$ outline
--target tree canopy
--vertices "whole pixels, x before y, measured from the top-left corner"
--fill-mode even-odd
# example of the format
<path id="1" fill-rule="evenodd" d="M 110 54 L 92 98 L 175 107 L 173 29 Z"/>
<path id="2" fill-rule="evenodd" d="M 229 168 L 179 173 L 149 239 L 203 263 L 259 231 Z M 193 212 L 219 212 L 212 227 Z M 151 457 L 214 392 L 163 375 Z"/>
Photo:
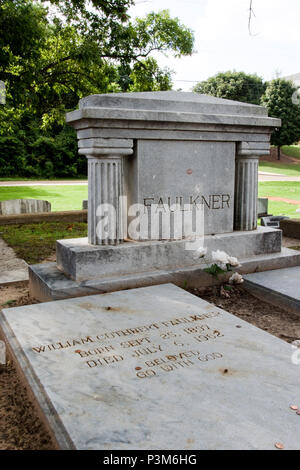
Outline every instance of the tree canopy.
<path id="1" fill-rule="evenodd" d="M 32 173 L 33 169 L 40 173 L 48 160 L 48 174 L 60 167 L 53 160 L 57 139 L 53 138 L 63 132 L 61 160 L 65 159 L 64 150 L 68 155 L 68 159 L 72 159 L 74 133 L 64 125 L 65 113 L 76 107 L 79 99 L 90 94 L 129 91 L 167 90 L 172 88 L 171 70 L 160 68 L 152 53 L 157 51 L 177 57 L 193 54 L 193 33 L 181 23 L 178 18 L 171 18 L 169 12 L 165 10 L 132 20 L 128 14 L 128 8 L 133 4 L 133 0 L 50 0 L 50 4 L 44 0 L 0 0 L 0 78 L 6 85 L 6 106 L 0 105 L 0 137 L 6 138 L 5 145 L 0 145 L 0 173 L 6 170 L 4 150 L 8 154 L 20 155 L 19 163 L 13 167 L 20 171 Z M 81 161 L 75 151 L 72 162 L 67 164 L 66 168 L 76 173 L 84 164 L 76 164 L 75 160 Z M 13 151 L 8 150 L 10 141 Z M 53 157 L 47 159 L 47 153 Z"/>
<path id="2" fill-rule="evenodd" d="M 283 145 L 289 145 L 294 143 L 300 139 L 300 105 L 293 103 L 292 98 L 297 89 L 290 81 L 278 78 L 267 83 L 266 91 L 262 97 L 261 102 L 268 110 L 268 116 L 280 118 L 282 122 L 281 127 L 273 132 L 270 143 L 278 147 L 278 159 L 280 159 L 280 147 Z"/>
<path id="3" fill-rule="evenodd" d="M 269 117 L 281 118 L 282 126 L 273 132 L 271 138 L 271 144 L 278 147 L 278 159 L 280 159 L 280 147 L 283 145 L 289 145 L 294 143 L 300 139 L 300 105 L 292 102 L 292 98 L 297 90 L 291 82 L 279 78 L 266 83 L 264 80 L 256 75 L 249 75 L 243 72 L 234 72 L 228 71 L 217 75 L 197 84 L 194 88 L 195 92 L 212 95 L 216 97 L 228 99 L 260 105 L 267 107 Z"/>
<path id="4" fill-rule="evenodd" d="M 247 74 L 243 72 L 232 71 L 222 72 L 204 81 L 198 83 L 194 88 L 195 92 L 211 95 L 217 97 L 255 104 L 259 104 L 261 97 L 265 90 L 265 85 L 262 78 L 261 78 L 256 75 Z"/>

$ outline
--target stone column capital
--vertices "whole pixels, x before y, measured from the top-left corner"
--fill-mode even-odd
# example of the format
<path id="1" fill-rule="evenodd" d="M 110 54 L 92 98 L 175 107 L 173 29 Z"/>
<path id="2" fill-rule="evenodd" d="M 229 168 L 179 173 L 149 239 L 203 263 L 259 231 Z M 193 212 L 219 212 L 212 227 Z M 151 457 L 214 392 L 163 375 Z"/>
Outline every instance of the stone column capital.
<path id="1" fill-rule="evenodd" d="M 270 144 L 267 142 L 252 142 L 245 141 L 241 142 L 237 143 L 236 157 L 239 158 L 249 158 L 257 159 L 261 156 L 266 155 L 268 155 L 270 150 Z"/>
<path id="2" fill-rule="evenodd" d="M 103 138 L 88 138 L 86 139 L 80 139 L 78 143 L 79 151 L 78 149 L 79 154 L 88 156 L 86 158 L 95 157 L 101 157 L 103 158 L 113 156 L 128 156 L 133 154 L 133 139 L 125 139 Z"/>

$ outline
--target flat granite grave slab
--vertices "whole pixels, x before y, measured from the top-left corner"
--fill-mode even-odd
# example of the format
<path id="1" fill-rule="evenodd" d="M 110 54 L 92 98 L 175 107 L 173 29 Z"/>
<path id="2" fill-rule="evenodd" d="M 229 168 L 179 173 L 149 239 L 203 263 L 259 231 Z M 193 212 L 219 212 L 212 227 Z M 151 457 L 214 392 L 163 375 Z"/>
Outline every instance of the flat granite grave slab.
<path id="1" fill-rule="evenodd" d="M 300 265 L 292 267 L 277 269 L 262 273 L 257 273 L 247 274 L 245 277 L 245 287 L 255 295 L 277 306 L 279 306 L 300 315 Z"/>
<path id="2" fill-rule="evenodd" d="M 171 284 L 162 285 L 33 305 L 3 310 L 0 318 L 3 331 L 61 448 L 94 449 L 275 449 L 275 443 L 281 442 L 286 449 L 299 449 L 300 416 L 290 409 L 291 403 L 300 406 L 300 382 L 299 367 L 290 361 L 293 350 L 290 345 L 189 293 Z"/>

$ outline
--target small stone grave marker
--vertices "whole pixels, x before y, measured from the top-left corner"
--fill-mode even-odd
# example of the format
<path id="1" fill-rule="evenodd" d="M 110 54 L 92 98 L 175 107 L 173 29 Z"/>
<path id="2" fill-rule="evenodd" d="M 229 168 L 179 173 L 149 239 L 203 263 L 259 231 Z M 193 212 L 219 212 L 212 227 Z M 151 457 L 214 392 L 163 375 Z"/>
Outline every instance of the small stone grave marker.
<path id="1" fill-rule="evenodd" d="M 16 199 L 14 200 L 6 200 L 0 201 L 0 215 L 8 215 L 21 214 L 34 213 L 51 212 L 51 205 L 48 201 L 35 199 Z"/>
<path id="2" fill-rule="evenodd" d="M 261 225 L 264 226 L 269 227 L 280 228 L 280 221 L 286 219 L 290 218 L 289 217 L 283 216 L 267 216 L 261 218 Z"/>

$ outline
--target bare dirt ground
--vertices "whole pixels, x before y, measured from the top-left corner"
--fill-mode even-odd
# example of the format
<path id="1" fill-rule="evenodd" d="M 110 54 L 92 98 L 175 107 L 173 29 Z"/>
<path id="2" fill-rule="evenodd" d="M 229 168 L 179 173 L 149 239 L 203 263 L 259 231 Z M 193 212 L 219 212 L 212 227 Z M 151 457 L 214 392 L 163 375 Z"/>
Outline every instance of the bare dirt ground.
<path id="1" fill-rule="evenodd" d="M 0 450 L 26 450 L 33 449 L 50 450 L 54 448 L 51 438 L 46 428 L 40 419 L 15 368 L 13 363 L 10 359 L 6 366 L 0 370 Z M 300 318 L 281 309 L 270 305 L 255 298 L 240 287 L 235 287 L 231 292 L 223 291 L 218 287 L 206 289 L 205 293 L 192 289 L 190 292 L 203 298 L 208 301 L 272 334 L 288 342 L 300 338 Z M 27 282 L 20 284 L 0 287 L 0 308 L 6 308 L 36 303 L 29 295 Z"/>
<path id="2" fill-rule="evenodd" d="M 288 248 L 299 247 L 300 245 L 300 239 L 288 237 L 284 237 L 283 235 L 282 240 L 282 246 Z"/>
<path id="3" fill-rule="evenodd" d="M 246 321 L 290 343 L 300 338 L 300 317 L 283 309 L 271 305 L 255 297 L 246 291 L 241 287 L 234 287 L 231 292 L 223 291 L 220 296 L 220 287 L 208 288 L 204 294 L 193 289 L 191 292 Z"/>
<path id="4" fill-rule="evenodd" d="M 16 371 L 13 363 L 9 360 L 5 368 L 0 370 L 0 450 L 50 450 L 54 448 L 49 434 L 46 428 L 38 416 L 24 386 L 21 382 Z"/>
<path id="5" fill-rule="evenodd" d="M 18 375 L 12 360 L 8 357 L 7 363 L 5 367 L 0 365 L 0 450 L 50 450 L 54 447 L 47 429 L 38 416 L 33 404 L 29 398 L 25 387 Z M 25 282 L 8 286 L 0 287 L 0 308 L 5 308 L 36 303 L 36 301 L 29 296 L 28 287 L 28 282 Z M 2 338 L 0 333 L 0 340 Z"/>
<path id="6" fill-rule="evenodd" d="M 268 196 L 268 199 L 274 201 L 280 201 L 285 202 L 287 203 L 296 205 L 300 205 L 300 201 L 287 198 L 285 198 L 274 196 Z"/>

